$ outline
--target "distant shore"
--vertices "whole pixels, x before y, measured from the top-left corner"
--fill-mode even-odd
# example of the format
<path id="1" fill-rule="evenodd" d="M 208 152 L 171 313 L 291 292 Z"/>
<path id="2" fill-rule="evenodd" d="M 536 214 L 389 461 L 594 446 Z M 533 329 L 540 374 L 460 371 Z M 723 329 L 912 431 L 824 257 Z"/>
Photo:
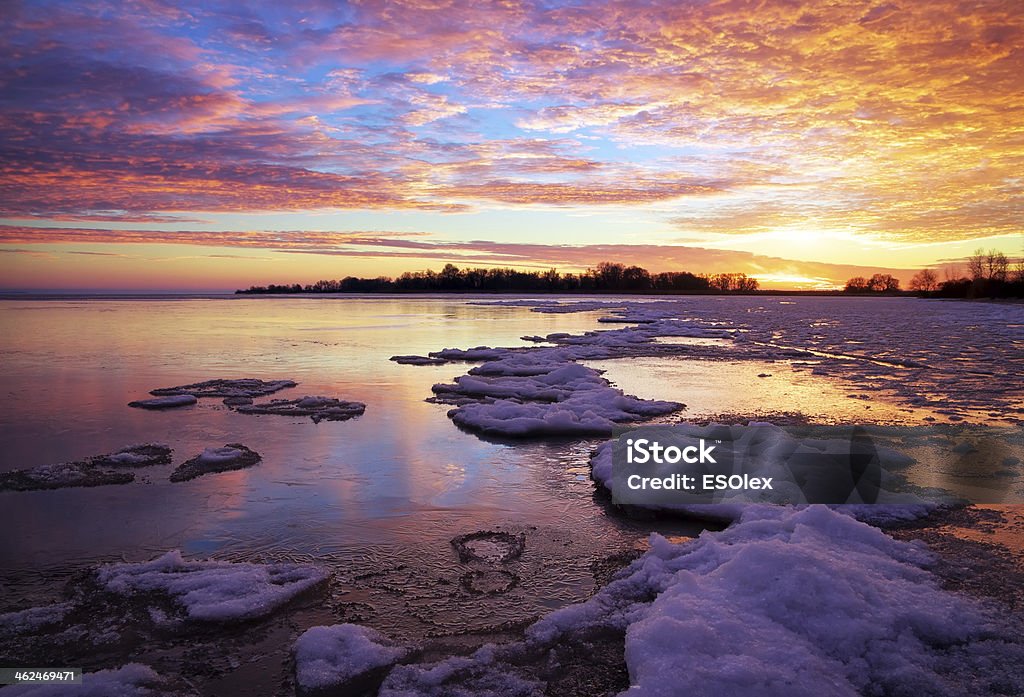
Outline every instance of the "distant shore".
<path id="1" fill-rule="evenodd" d="M 495 296 L 518 296 L 522 297 L 537 296 L 605 297 L 624 296 L 805 296 L 868 297 L 914 297 L 920 294 L 910 291 L 853 294 L 839 290 L 769 290 L 762 289 L 751 291 L 668 291 L 652 290 L 632 291 L 628 290 L 602 291 L 550 291 L 538 290 L 534 291 L 508 290 L 430 290 L 338 291 L 326 292 L 302 290 L 265 290 L 239 289 L 234 291 L 234 295 L 278 295 L 331 296 L 388 295 L 396 296 L 415 295 Z"/>

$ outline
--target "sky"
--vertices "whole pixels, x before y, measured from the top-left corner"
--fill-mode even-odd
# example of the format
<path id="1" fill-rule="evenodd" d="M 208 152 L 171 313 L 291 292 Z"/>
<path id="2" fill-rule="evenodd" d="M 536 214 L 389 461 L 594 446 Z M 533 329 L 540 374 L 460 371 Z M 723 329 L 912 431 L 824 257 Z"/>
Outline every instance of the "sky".
<path id="1" fill-rule="evenodd" d="M 1024 255 L 1024 7 L 1019 0 L 697 0 L 344 2 L 305 0 L 272 3 L 127 1 L 5 2 L 0 28 L 0 288 L 221 289 L 440 268 L 445 263 L 577 271 L 607 260 L 644 266 L 652 271 L 745 272 L 769 288 L 824 288 L 881 270 L 906 280 L 920 267 L 955 268 L 978 247 Z"/>

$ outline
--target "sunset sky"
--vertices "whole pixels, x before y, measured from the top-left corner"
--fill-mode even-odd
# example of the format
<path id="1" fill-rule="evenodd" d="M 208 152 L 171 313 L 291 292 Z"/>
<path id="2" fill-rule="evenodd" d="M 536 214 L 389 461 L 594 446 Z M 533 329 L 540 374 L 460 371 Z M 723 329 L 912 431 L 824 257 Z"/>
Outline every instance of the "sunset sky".
<path id="1" fill-rule="evenodd" d="M 5 1 L 0 22 L 0 288 L 229 289 L 256 284 L 384 275 L 445 264 L 578 270 L 605 260 L 642 264 L 653 271 L 747 272 L 767 287 L 825 287 L 881 269 L 907 280 L 916 268 L 954 263 L 979 247 L 1024 254 L 1024 5 L 1021 0 L 850 2 L 839 0 L 708 0 L 577 2 L 338 2 L 307 0 L 269 3 L 29 2 Z"/>

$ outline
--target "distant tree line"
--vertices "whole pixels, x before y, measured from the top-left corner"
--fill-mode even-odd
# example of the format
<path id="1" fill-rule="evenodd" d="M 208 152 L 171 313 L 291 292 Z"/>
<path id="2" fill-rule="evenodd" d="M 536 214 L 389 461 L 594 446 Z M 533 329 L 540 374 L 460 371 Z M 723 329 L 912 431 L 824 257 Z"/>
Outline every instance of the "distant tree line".
<path id="1" fill-rule="evenodd" d="M 578 273 L 560 273 L 555 269 L 544 271 L 522 271 L 509 268 L 461 268 L 449 263 L 439 272 L 429 270 L 404 273 L 397 277 L 358 278 L 351 276 L 338 280 L 321 280 L 311 284 L 253 286 L 245 290 L 237 290 L 236 294 L 254 294 L 418 292 L 571 293 L 751 293 L 758 290 L 758 281 L 740 272 L 709 275 L 697 275 L 687 272 L 665 272 L 653 274 L 641 267 L 603 261 L 594 268 Z"/>
<path id="2" fill-rule="evenodd" d="M 1024 297 L 1024 258 L 1011 265 L 1010 261 L 1001 251 L 977 249 L 974 254 L 967 259 L 967 276 L 962 275 L 957 268 L 947 268 L 944 280 L 940 282 L 936 273 L 930 269 L 924 269 L 916 274 L 910 282 L 910 289 L 928 297 L 953 298 L 1017 298 Z"/>
<path id="3" fill-rule="evenodd" d="M 1024 259 L 1019 260 L 1011 267 L 1010 261 L 1001 251 L 977 249 L 967 260 L 967 276 L 962 275 L 955 267 L 946 269 L 945 280 L 941 281 L 933 269 L 922 269 L 910 281 L 909 290 L 926 297 L 953 298 L 997 298 L 1024 297 Z M 844 292 L 854 294 L 894 294 L 900 291 L 899 280 L 890 275 L 878 273 L 869 278 L 857 277 L 847 280 Z"/>

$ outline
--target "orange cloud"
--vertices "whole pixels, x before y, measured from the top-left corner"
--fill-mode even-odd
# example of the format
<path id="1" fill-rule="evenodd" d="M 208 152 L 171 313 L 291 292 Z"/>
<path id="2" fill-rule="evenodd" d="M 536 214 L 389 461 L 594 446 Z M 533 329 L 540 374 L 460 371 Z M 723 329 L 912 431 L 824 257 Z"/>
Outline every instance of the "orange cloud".
<path id="1" fill-rule="evenodd" d="M 612 1 L 605 3 L 443 0 L 343 3 L 300 0 L 271 9 L 135 2 L 117 14 L 98 1 L 48 6 L 25 3 L 9 7 L 0 54 L 0 214 L 37 220 L 202 218 L 203 212 L 457 210 L 524 206 L 593 207 L 610 204 L 655 210 L 684 234 L 748 235 L 795 228 L 924 242 L 1022 234 L 1024 148 L 1019 113 L 1024 87 L 1024 17 L 1018 0 L 881 2 L 817 0 L 695 0 L 691 2 Z"/>

